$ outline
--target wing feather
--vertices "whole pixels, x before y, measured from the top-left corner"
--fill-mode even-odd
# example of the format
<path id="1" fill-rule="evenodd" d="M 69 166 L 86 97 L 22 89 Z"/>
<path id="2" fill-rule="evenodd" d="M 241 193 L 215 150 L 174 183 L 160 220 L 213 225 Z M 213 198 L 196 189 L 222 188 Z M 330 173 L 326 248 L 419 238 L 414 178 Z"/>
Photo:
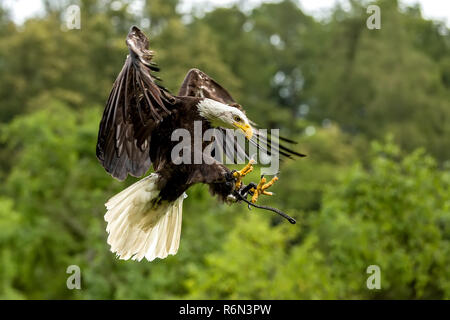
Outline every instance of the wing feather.
<path id="1" fill-rule="evenodd" d="M 198 69 L 193 69 L 189 70 L 182 84 L 178 93 L 178 96 L 185 96 L 202 97 L 212 99 L 225 104 L 235 107 L 239 109 L 245 113 L 245 110 L 234 100 L 229 92 L 213 79 L 205 73 Z"/>
<path id="2" fill-rule="evenodd" d="M 171 114 L 171 109 L 174 104 L 174 97 L 165 89 L 156 83 L 156 79 L 151 72 L 160 70 L 151 60 L 153 56 L 153 51 L 149 50 L 149 40 L 137 27 L 132 27 L 126 39 L 129 53 L 121 70 L 114 83 L 106 105 L 100 125 L 96 150 L 97 157 L 108 173 L 120 180 L 124 180 L 128 174 L 138 177 L 144 175 L 151 165 L 150 156 L 150 145 L 152 132 L 156 131 L 159 124 L 163 119 Z"/>

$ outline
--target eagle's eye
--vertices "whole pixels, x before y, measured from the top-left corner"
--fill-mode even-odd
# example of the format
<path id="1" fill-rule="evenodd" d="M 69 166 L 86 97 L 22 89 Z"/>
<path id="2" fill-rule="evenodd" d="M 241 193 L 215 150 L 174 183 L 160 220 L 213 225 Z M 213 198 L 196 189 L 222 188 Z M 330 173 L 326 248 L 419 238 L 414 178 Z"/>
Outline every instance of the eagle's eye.
<path id="1" fill-rule="evenodd" d="M 236 115 L 234 116 L 233 117 L 234 121 L 239 122 L 241 122 L 242 119 L 238 116 Z"/>

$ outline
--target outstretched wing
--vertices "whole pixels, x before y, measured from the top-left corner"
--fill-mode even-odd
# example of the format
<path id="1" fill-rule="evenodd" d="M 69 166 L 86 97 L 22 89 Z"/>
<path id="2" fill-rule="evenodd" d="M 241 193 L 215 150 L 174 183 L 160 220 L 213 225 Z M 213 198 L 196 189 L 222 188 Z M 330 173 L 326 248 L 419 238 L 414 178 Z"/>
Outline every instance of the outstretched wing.
<path id="1" fill-rule="evenodd" d="M 179 91 L 178 96 L 190 96 L 202 98 L 207 98 L 212 99 L 217 101 L 237 108 L 244 112 L 243 108 L 233 99 L 229 92 L 225 89 L 213 79 L 206 74 L 200 70 L 196 68 L 189 70 L 181 86 Z"/>
<path id="2" fill-rule="evenodd" d="M 174 98 L 167 90 L 156 83 L 157 78 L 150 72 L 159 70 L 156 64 L 152 62 L 153 51 L 149 50 L 149 40 L 137 27 L 133 26 L 128 35 L 126 41 L 129 50 L 129 54 L 121 71 L 115 81 L 107 102 L 100 125 L 96 150 L 97 157 L 108 173 L 120 180 L 124 180 L 128 174 L 135 176 L 142 176 L 149 168 L 151 164 L 149 154 L 151 134 L 157 127 L 164 117 L 171 114 Z"/>
<path id="3" fill-rule="evenodd" d="M 229 92 L 225 89 L 213 79 L 199 69 L 191 69 L 187 74 L 182 84 L 178 94 L 180 96 L 189 96 L 209 98 L 217 101 L 237 108 L 245 113 L 245 110 L 232 97 Z M 278 135 L 277 140 L 284 142 L 272 143 L 273 139 L 270 134 L 265 134 L 256 128 L 256 124 L 251 123 L 254 128 L 254 138 L 249 142 L 270 156 L 272 152 L 276 152 L 287 158 L 300 157 L 306 156 L 293 150 L 282 144 L 296 144 L 296 142 Z M 245 146 L 241 146 L 236 138 L 231 138 L 225 134 L 225 130 L 222 129 L 223 148 L 223 152 L 232 160 L 245 158 L 249 160 L 249 156 L 245 150 Z M 227 155 L 232 155 L 231 157 Z"/>

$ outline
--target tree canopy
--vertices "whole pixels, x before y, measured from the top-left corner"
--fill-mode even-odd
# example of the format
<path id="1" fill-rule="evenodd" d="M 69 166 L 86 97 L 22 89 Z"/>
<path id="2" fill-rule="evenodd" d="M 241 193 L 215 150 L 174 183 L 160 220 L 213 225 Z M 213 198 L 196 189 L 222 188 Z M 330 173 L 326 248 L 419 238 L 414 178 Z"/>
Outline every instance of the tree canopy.
<path id="1" fill-rule="evenodd" d="M 283 299 L 450 299 L 450 81 L 450 31 L 443 23 L 423 18 L 419 7 L 402 7 L 395 1 L 374 1 L 382 10 L 381 30 L 367 30 L 367 1 L 352 1 L 349 9 L 336 6 L 325 20 L 304 14 L 296 1 L 263 2 L 250 10 L 238 5 L 180 13 L 178 0 L 146 0 L 137 12 L 135 1 L 80 0 L 81 30 L 66 30 L 63 17 L 69 1 L 45 0 L 45 13 L 18 26 L 0 4 L 0 178 L 0 298 L 13 299 L 168 299 L 172 298 Z M 106 243 L 105 201 L 137 179 L 129 177 L 123 184 L 111 178 L 94 157 L 98 126 L 110 88 L 126 57 L 125 35 L 132 24 L 139 25 L 149 36 L 165 87 L 176 93 L 187 71 L 196 66 L 225 86 L 259 126 L 280 128 L 283 135 L 298 140 L 297 150 L 308 155 L 304 160 L 283 162 L 274 195 L 260 201 L 279 208 L 298 219 L 295 227 L 264 211 L 248 210 L 245 204 L 228 206 L 217 202 L 203 185 L 190 188 L 185 204 L 181 246 L 177 255 L 149 263 L 117 260 Z M 78 265 L 81 271 L 81 290 L 67 289 L 67 266 Z M 379 265 L 381 272 L 381 289 L 369 290 L 366 285 L 369 265 Z M 256 171 L 248 179 L 258 180 Z"/>

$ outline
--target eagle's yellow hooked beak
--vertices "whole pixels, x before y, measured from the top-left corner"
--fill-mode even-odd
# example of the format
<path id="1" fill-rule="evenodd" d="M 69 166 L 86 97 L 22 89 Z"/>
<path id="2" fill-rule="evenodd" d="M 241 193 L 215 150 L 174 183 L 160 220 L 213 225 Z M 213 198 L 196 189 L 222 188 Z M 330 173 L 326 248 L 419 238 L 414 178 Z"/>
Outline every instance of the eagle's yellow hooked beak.
<path id="1" fill-rule="evenodd" d="M 244 133 L 246 138 L 249 140 L 251 139 L 253 135 L 253 131 L 251 126 L 248 124 L 241 124 L 237 122 L 233 122 L 233 123 L 237 128 L 241 129 Z"/>

